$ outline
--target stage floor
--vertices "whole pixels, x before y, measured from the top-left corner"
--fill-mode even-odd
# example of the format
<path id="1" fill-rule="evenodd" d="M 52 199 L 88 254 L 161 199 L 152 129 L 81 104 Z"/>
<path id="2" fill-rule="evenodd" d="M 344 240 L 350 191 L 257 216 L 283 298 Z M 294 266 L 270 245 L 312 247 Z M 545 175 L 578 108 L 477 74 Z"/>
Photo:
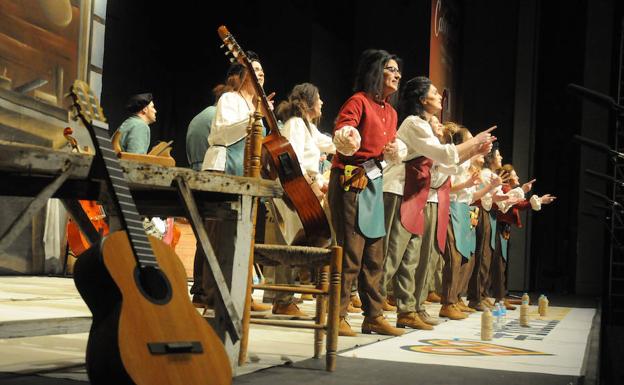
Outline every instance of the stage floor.
<path id="1" fill-rule="evenodd" d="M 343 352 L 341 356 L 401 362 L 502 370 L 518 372 L 530 372 L 560 375 L 579 376 L 583 373 L 583 364 L 595 310 L 560 307 L 550 307 L 548 315 L 540 318 L 536 306 L 531 306 L 530 327 L 519 326 L 519 308 L 509 312 L 495 329 L 492 341 L 480 341 L 481 313 L 474 313 L 463 321 L 449 321 L 436 326 L 434 331 L 415 331 L 399 337 Z"/>
<path id="2" fill-rule="evenodd" d="M 313 338 L 311 330 L 278 328 L 251 324 L 248 364 L 238 369 L 234 384 L 338 384 L 405 384 L 404 378 L 421 379 L 415 383 L 438 384 L 499 383 L 545 383 L 559 384 L 580 383 L 585 376 L 590 335 L 596 309 L 552 306 L 547 317 L 538 317 L 536 306 L 532 306 L 531 328 L 522 328 L 517 323 L 519 310 L 508 312 L 506 321 L 495 334 L 492 341 L 480 341 L 480 313 L 475 313 L 465 320 L 444 322 L 431 331 L 412 331 L 399 338 L 360 334 L 354 338 L 340 337 L 338 366 L 335 373 L 324 373 L 324 359 L 310 359 L 313 352 Z M 0 277 L 0 384 L 87 384 L 84 355 L 90 322 L 89 312 L 77 293 L 71 279 L 46 277 Z M 350 321 L 354 330 L 359 331 L 363 316 L 351 315 Z M 300 307 L 313 315 L 313 302 L 306 302 Z M 440 305 L 433 304 L 427 306 L 430 314 L 437 315 Z M 391 324 L 396 320 L 394 313 L 385 313 Z M 262 291 L 255 291 L 254 298 L 259 302 L 262 297 Z M 557 301 L 551 298 L 551 304 L 557 305 Z"/>

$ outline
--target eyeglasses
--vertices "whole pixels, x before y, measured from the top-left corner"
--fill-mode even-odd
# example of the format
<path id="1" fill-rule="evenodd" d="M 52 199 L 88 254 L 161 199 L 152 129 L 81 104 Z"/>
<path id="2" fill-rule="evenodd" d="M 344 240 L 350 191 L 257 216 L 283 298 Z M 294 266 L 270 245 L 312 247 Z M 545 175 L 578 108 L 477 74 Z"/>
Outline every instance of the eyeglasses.
<path id="1" fill-rule="evenodd" d="M 401 73 L 399 69 L 399 68 L 391 66 L 386 66 L 388 67 L 384 67 L 384 69 L 389 71 L 391 73 L 396 73 L 400 74 Z"/>

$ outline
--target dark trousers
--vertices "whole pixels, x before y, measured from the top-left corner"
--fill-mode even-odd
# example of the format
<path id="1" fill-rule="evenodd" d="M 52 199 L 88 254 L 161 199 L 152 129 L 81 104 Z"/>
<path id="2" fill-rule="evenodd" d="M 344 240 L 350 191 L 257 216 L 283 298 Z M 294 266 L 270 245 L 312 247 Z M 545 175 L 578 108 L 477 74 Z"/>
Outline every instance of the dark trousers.
<path id="1" fill-rule="evenodd" d="M 336 243 L 343 248 L 343 264 L 341 293 L 340 316 L 346 316 L 351 293 L 351 287 L 356 278 L 358 283 L 358 290 L 362 305 L 364 315 L 373 318 L 383 314 L 382 307 L 382 297 L 380 293 L 380 287 L 383 271 L 383 238 L 366 238 L 359 230 L 357 223 L 357 193 L 350 191 L 346 191 L 341 187 L 339 179 L 341 172 L 334 168 L 331 173 L 328 193 L 332 222 L 336 235 Z M 385 218 L 379 218 L 381 222 Z"/>
<path id="2" fill-rule="evenodd" d="M 442 257 L 444 260 L 444 265 L 442 269 L 442 281 L 441 302 L 443 305 L 448 304 L 453 304 L 457 302 L 461 289 L 461 270 L 463 257 L 456 247 L 452 222 L 450 222 L 447 231 L 447 237 L 445 251 Z"/>
<path id="3" fill-rule="evenodd" d="M 489 286 L 489 277 L 493 251 L 491 247 L 491 227 L 489 213 L 485 210 L 481 209 L 479 212 L 479 222 L 476 229 L 476 249 L 474 257 L 475 263 L 468 287 L 468 299 L 472 302 L 479 302 L 487 297 L 487 290 Z"/>
<path id="4" fill-rule="evenodd" d="M 503 258 L 502 251 L 502 246 L 500 236 L 503 226 L 499 223 L 497 223 L 495 247 L 492 260 L 490 276 L 491 288 L 492 296 L 498 301 L 505 298 L 507 291 L 506 273 L 507 261 Z"/>
<path id="5" fill-rule="evenodd" d="M 223 242 L 221 238 L 226 234 L 236 237 L 235 222 L 227 220 L 205 220 L 204 225 L 217 260 L 221 268 L 224 277 L 227 283 L 232 274 L 232 269 L 231 262 L 234 256 L 234 241 L 228 242 Z M 206 304 L 211 306 L 215 305 L 216 296 L 219 295 L 215 280 L 209 265 L 199 243 L 198 242 L 194 265 L 194 283 L 191 291 L 200 289 L 203 292 Z M 199 287 L 195 289 L 197 282 L 200 282 Z"/>
<path id="6" fill-rule="evenodd" d="M 459 288 L 458 293 L 458 299 L 462 296 L 460 295 L 467 293 L 470 279 L 475 265 L 475 260 L 474 255 L 469 259 L 463 257 L 460 269 Z"/>

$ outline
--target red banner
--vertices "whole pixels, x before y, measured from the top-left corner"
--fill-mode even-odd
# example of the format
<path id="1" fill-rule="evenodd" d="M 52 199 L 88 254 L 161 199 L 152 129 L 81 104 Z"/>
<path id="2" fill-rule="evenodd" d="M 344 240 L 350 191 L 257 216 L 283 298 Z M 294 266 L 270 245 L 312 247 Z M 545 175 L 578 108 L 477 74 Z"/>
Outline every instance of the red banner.
<path id="1" fill-rule="evenodd" d="M 453 0 L 432 0 L 430 43 L 430 50 L 429 77 L 443 96 L 443 108 L 440 121 L 452 120 L 457 118 L 457 88 L 458 84 L 457 77 L 459 73 L 459 53 L 460 13 L 458 3 Z"/>

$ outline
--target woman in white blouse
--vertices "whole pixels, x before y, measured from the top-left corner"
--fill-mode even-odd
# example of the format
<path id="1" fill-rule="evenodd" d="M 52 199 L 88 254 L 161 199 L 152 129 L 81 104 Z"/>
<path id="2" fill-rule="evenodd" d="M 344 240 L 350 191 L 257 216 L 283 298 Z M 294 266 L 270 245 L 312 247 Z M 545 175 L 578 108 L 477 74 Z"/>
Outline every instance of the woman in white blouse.
<path id="1" fill-rule="evenodd" d="M 402 93 L 399 108 L 399 118 L 402 122 L 397 132 L 397 141 L 406 147 L 403 162 L 393 163 L 384 170 L 384 209 L 387 234 L 384 243 L 385 255 L 383 289 L 386 284 L 392 284 L 397 306 L 397 327 L 406 327 L 429 330 L 435 322 L 427 313 L 423 307 L 422 288 L 427 286 L 429 257 L 438 246 L 436 230 L 438 219 L 438 189 L 447 184 L 446 178 L 434 181 L 430 172 L 433 162 L 437 162 L 440 170 L 447 164 L 452 169 L 475 154 L 489 151 L 493 139 L 487 131 L 460 145 L 442 144 L 434 134 L 429 122 L 430 117 L 441 111 L 441 96 L 428 77 L 416 77 L 406 83 Z M 448 203 L 448 186 L 446 195 Z"/>
<path id="2" fill-rule="evenodd" d="M 208 138 L 209 147 L 205 155 L 202 167 L 202 171 L 206 170 L 223 172 L 229 174 L 242 176 L 244 163 L 244 144 L 250 117 L 255 111 L 254 99 L 255 93 L 251 77 L 246 75 L 245 67 L 237 63 L 233 63 L 228 71 L 227 80 L 238 77 L 238 84 L 229 84 L 228 88 L 219 99 L 214 120 Z M 249 50 L 247 56 L 251 62 L 255 73 L 261 86 L 264 84 L 264 74 L 262 66 L 257 55 Z"/>
<path id="3" fill-rule="evenodd" d="M 277 108 L 277 115 L 284 123 L 281 132 L 290 142 L 298 158 L 303 173 L 311 183 L 315 183 L 320 189 L 326 190 L 328 182 L 319 171 L 319 160 L 322 152 L 335 154 L 335 147 L 331 138 L 321 133 L 316 126 L 321 116 L 322 102 L 317 87 L 309 83 L 304 83 L 295 86 L 291 92 L 287 101 L 282 102 Z"/>
<path id="4" fill-rule="evenodd" d="M 460 296 L 463 291 L 472 272 L 474 265 L 474 254 L 476 245 L 475 230 L 471 223 L 471 214 L 470 205 L 484 196 L 501 184 L 501 180 L 494 175 L 491 179 L 482 181 L 479 172 L 470 166 L 473 161 L 480 165 L 483 161 L 483 154 L 466 161 L 460 165 L 461 172 L 457 175 L 451 175 L 450 206 L 451 219 L 448 227 L 446 248 L 443 255 L 444 261 L 441 298 L 442 308 L 439 315 L 453 319 L 466 317 L 460 313 L 465 312 L 469 313 L 475 311 L 464 303 Z M 458 145 L 474 137 L 467 128 L 452 122 L 445 122 L 444 127 L 444 141 Z"/>
<path id="5" fill-rule="evenodd" d="M 277 108 L 276 115 L 284 124 L 280 131 L 288 139 L 296 154 L 304 176 L 308 181 L 318 198 L 322 200 L 324 195 L 323 191 L 327 191 L 327 181 L 319 171 L 319 161 L 321 152 L 335 153 L 335 147 L 331 138 L 321 133 L 315 124 L 319 121 L 323 104 L 317 87 L 309 83 L 304 83 L 295 86 L 286 101 L 281 102 Z M 294 209 L 285 201 L 281 199 L 272 199 L 269 205 L 270 216 L 267 222 L 267 231 L 273 239 L 268 239 L 267 242 L 293 245 L 324 246 L 305 236 L 302 224 Z M 293 301 L 292 294 L 284 293 L 275 293 L 274 299 L 273 313 L 301 317 L 306 315 L 301 312 Z M 294 270 L 289 267 L 280 266 L 275 268 L 275 283 L 281 284 L 294 282 Z"/>

